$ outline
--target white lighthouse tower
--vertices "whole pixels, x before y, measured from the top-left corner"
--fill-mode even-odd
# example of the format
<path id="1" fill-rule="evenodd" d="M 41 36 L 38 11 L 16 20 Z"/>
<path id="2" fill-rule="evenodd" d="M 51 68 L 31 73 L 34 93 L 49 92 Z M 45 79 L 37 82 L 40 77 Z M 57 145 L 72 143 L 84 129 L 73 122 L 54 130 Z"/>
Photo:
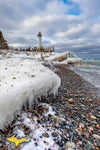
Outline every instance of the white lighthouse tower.
<path id="1" fill-rule="evenodd" d="M 38 44 L 37 48 L 40 49 L 42 46 L 42 37 L 41 32 L 38 32 L 38 36 L 37 34 L 38 38 Z"/>

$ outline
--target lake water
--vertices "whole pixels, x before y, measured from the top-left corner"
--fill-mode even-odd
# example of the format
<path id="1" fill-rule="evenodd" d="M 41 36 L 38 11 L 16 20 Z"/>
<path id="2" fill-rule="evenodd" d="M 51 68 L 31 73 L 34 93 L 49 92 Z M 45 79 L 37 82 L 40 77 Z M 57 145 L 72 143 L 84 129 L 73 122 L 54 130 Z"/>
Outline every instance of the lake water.
<path id="1" fill-rule="evenodd" d="M 82 60 L 83 65 L 79 66 L 77 65 L 71 67 L 72 71 L 73 70 L 82 77 L 93 85 L 98 88 L 98 91 L 100 91 L 100 60 Z M 100 93 L 98 93 L 98 96 L 100 96 Z"/>

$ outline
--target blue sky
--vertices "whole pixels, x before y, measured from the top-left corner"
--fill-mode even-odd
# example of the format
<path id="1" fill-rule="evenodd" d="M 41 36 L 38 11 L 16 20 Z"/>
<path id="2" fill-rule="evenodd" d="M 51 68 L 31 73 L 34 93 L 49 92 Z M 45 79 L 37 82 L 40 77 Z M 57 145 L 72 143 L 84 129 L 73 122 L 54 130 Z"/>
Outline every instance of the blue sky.
<path id="1" fill-rule="evenodd" d="M 3 33 L 5 38 L 8 42 L 10 46 L 17 47 L 27 47 L 31 46 L 32 47 L 37 46 L 37 36 L 38 31 L 41 31 L 43 35 L 43 45 L 44 47 L 53 46 L 54 44 L 56 51 L 62 52 L 61 51 L 71 50 L 80 55 L 88 56 L 91 55 L 91 57 L 96 57 L 100 58 L 100 7 L 99 9 L 100 4 L 100 0 L 40 0 L 28 0 L 30 1 L 24 0 L 6 0 L 6 3 L 4 0 L 0 0 L 0 29 Z"/>

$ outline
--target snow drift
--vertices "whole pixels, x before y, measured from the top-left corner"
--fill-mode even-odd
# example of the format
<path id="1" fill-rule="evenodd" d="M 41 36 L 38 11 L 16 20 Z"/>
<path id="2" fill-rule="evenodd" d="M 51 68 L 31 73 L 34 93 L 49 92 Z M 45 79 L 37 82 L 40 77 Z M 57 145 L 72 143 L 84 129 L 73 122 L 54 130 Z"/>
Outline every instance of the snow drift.
<path id="1" fill-rule="evenodd" d="M 46 95 L 50 92 L 56 93 L 61 82 L 59 77 L 54 73 L 50 70 L 44 67 L 39 61 L 27 59 L 15 58 L 8 58 L 0 60 L 0 129 L 3 129 L 4 125 L 11 122 L 10 121 L 14 119 L 14 114 L 15 114 L 20 111 L 23 105 L 28 99 L 31 108 L 32 101 L 42 95 Z"/>

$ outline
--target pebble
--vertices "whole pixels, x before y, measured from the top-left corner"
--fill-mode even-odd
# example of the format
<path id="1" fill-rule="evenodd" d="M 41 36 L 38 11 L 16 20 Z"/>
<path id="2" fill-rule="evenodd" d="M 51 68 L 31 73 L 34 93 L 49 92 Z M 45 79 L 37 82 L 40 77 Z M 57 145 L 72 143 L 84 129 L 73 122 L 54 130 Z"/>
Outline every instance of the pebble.
<path id="1" fill-rule="evenodd" d="M 67 142 L 66 146 L 70 148 L 75 148 L 76 147 L 75 143 L 71 142 Z"/>
<path id="2" fill-rule="evenodd" d="M 55 137 L 59 136 L 58 135 L 56 132 L 52 132 L 52 136 Z"/>
<path id="3" fill-rule="evenodd" d="M 49 134 L 47 133 L 43 133 L 42 135 L 47 138 L 49 137 Z"/>
<path id="4" fill-rule="evenodd" d="M 48 146 L 47 150 L 52 149 L 50 146 L 51 142 L 50 144 L 49 138 L 53 138 L 52 139 L 54 143 L 53 146 L 57 144 L 59 148 L 57 149 L 62 150 L 66 150 L 67 146 L 69 149 L 88 150 L 99 150 L 100 144 L 100 131 L 99 133 L 100 127 L 100 106 L 98 107 L 99 102 L 97 97 L 93 95 L 93 91 L 91 95 L 89 91 L 90 90 L 90 86 L 76 74 L 72 71 L 63 67 L 62 69 L 61 67 L 62 65 L 57 68 L 59 68 L 57 72 L 59 76 L 63 79 L 62 84 L 58 91 L 58 96 L 54 97 L 54 95 L 50 93 L 48 97 L 42 97 L 42 98 L 41 102 L 49 104 L 52 108 L 53 111 L 55 111 L 55 116 L 50 113 L 47 115 L 44 114 L 49 111 L 48 110 L 48 105 L 47 107 L 41 104 L 31 111 L 30 110 L 30 114 L 32 113 L 32 118 L 31 115 L 29 119 L 33 118 L 35 116 L 37 116 L 37 122 L 33 122 L 41 125 L 42 126 L 36 125 L 37 129 L 41 129 L 41 126 L 45 129 L 43 134 L 36 139 L 35 143 L 39 140 L 43 141 L 45 144 L 45 146 Z M 25 133 L 28 132 L 28 137 L 32 133 L 30 129 L 26 128 L 26 126 L 22 128 Z M 7 132 L 3 132 L 5 133 L 0 132 L 3 136 L 7 136 L 6 133 L 9 133 L 10 136 L 10 131 L 12 131 L 13 130 L 9 127 Z M 21 128 L 23 126 L 20 122 L 20 126 L 18 126 L 21 130 Z M 48 137 L 48 141 L 44 140 L 44 136 L 46 140 Z M 7 145 L 5 143 L 4 145 L 2 141 L 3 146 Z M 0 145 L 0 149 L 1 147 L 2 145 Z M 61 72 L 59 71 L 62 70 Z M 86 83 L 86 88 L 85 86 Z"/>
<path id="5" fill-rule="evenodd" d="M 74 100 L 72 99 L 68 99 L 69 102 L 72 102 Z"/>
<path id="6" fill-rule="evenodd" d="M 93 137 L 100 140 L 100 136 L 96 134 L 93 134 Z"/>
<path id="7" fill-rule="evenodd" d="M 82 128 L 84 128 L 84 124 L 80 123 L 79 127 Z"/>
<path id="8" fill-rule="evenodd" d="M 95 121 L 91 121 L 92 124 L 97 124 L 97 122 Z"/>
<path id="9" fill-rule="evenodd" d="M 88 149 L 86 150 L 90 149 L 89 150 L 92 148 L 95 148 L 93 144 L 89 141 L 86 142 L 88 143 L 84 146 Z"/>
<path id="10" fill-rule="evenodd" d="M 48 114 L 48 117 L 52 118 L 54 116 L 52 114 Z"/>
<path id="11" fill-rule="evenodd" d="M 100 111 L 100 106 L 94 109 L 96 109 L 96 110 Z"/>
<path id="12" fill-rule="evenodd" d="M 96 120 L 96 117 L 93 115 L 92 115 L 89 117 L 93 120 Z"/>
<path id="13" fill-rule="evenodd" d="M 53 120 L 57 123 L 60 123 L 60 119 L 56 118 Z"/>
<path id="14" fill-rule="evenodd" d="M 85 115 L 81 114 L 82 118 L 86 119 Z"/>

